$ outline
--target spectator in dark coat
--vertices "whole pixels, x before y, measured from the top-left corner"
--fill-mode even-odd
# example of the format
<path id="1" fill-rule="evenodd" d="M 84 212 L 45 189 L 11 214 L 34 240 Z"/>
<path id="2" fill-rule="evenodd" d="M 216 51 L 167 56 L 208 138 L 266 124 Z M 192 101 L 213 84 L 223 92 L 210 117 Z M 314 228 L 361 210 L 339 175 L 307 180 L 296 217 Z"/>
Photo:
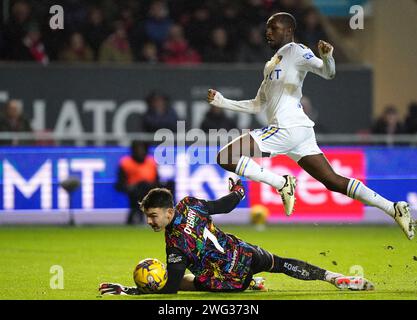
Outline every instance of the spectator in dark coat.
<path id="1" fill-rule="evenodd" d="M 0 117 L 0 132 L 31 132 L 32 129 L 27 118 L 23 115 L 20 103 L 16 100 L 10 100 L 6 102 L 4 108 L 3 113 Z M 16 139 L 10 140 L 0 140 L 0 144 L 7 145 L 19 145 L 29 144 L 29 142 Z"/>
<path id="2" fill-rule="evenodd" d="M 190 42 L 191 46 L 197 49 L 200 54 L 204 52 L 205 47 L 210 40 L 210 33 L 213 27 L 212 22 L 211 14 L 209 10 L 206 6 L 202 6 L 197 8 L 192 14 L 190 20 L 188 24 L 189 28 L 185 28 L 186 35 Z"/>
<path id="3" fill-rule="evenodd" d="M 417 133 L 417 102 L 411 102 L 408 108 L 408 113 L 405 120 L 405 125 L 406 133 L 410 134 L 414 134 Z"/>
<path id="4" fill-rule="evenodd" d="M 148 107 L 147 113 L 143 117 L 144 122 L 143 126 L 146 132 L 155 132 L 160 129 L 169 129 L 176 133 L 177 127 L 177 121 L 178 117 L 175 111 L 169 104 L 168 98 L 164 95 L 159 93 L 153 92 L 146 98 Z"/>
<path id="5" fill-rule="evenodd" d="M 391 105 L 386 107 L 382 115 L 377 120 L 374 124 L 372 128 L 372 133 L 377 134 L 386 134 L 391 135 L 396 134 L 400 134 L 405 132 L 403 124 L 401 121 L 397 108 Z"/>
<path id="6" fill-rule="evenodd" d="M 253 27 L 248 32 L 247 42 L 243 44 L 239 51 L 237 60 L 240 62 L 249 63 L 264 63 L 272 57 L 273 53 L 266 45 L 265 39 L 261 32 L 259 28 Z"/>
<path id="7" fill-rule="evenodd" d="M 212 106 L 206 114 L 204 119 L 201 125 L 201 129 L 206 132 L 208 133 L 210 129 L 225 129 L 228 131 L 238 127 L 236 121 L 226 116 L 223 109 L 213 106 Z"/>
<path id="8" fill-rule="evenodd" d="M 145 20 L 144 24 L 144 28 L 147 38 L 155 43 L 159 46 L 161 46 L 168 36 L 169 30 L 173 23 L 169 16 L 169 10 L 165 2 L 160 0 L 156 0 L 151 3 L 149 10 L 148 16 Z"/>
<path id="9" fill-rule="evenodd" d="M 101 9 L 97 7 L 94 7 L 89 10 L 88 20 L 84 27 L 83 33 L 87 42 L 94 52 L 94 59 L 97 60 L 98 56 L 99 49 L 101 45 L 110 34 L 111 32 L 110 28 L 107 25 L 104 18 L 104 15 Z"/>
<path id="10" fill-rule="evenodd" d="M 317 55 L 319 54 L 317 50 L 317 43 L 321 40 L 327 41 L 327 35 L 324 30 L 321 24 L 320 16 L 316 8 L 310 7 L 305 11 L 303 19 L 301 24 L 298 29 L 297 35 L 300 41 L 307 46 Z"/>
<path id="11" fill-rule="evenodd" d="M 223 63 L 230 62 L 234 61 L 235 57 L 235 53 L 232 49 L 229 42 L 227 33 L 225 29 L 221 27 L 216 27 L 212 32 L 211 37 L 211 41 L 205 50 L 204 55 L 204 61 L 214 63 Z"/>
<path id="12" fill-rule="evenodd" d="M 30 26 L 34 24 L 34 20 L 32 14 L 32 9 L 27 1 L 15 1 L 11 8 L 11 14 L 10 18 L 4 27 L 3 33 L 5 45 L 6 51 L 5 49 L 4 55 L 6 59 L 17 60 L 22 60 L 21 55 L 19 51 L 24 50 L 23 45 L 23 40 L 25 36 L 29 30 Z"/>

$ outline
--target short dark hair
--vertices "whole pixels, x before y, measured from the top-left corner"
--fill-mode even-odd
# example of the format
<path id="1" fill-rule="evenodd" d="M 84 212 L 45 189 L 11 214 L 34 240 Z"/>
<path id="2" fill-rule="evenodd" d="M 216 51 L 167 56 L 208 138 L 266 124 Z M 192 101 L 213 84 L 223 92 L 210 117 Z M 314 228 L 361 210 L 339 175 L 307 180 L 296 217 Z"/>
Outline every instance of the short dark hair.
<path id="1" fill-rule="evenodd" d="M 173 196 L 170 190 L 169 190 L 165 188 L 155 188 L 151 190 L 147 193 L 147 195 L 143 198 L 142 202 L 139 202 L 140 208 L 143 212 L 144 211 L 150 208 L 172 208 L 174 207 Z"/>
<path id="2" fill-rule="evenodd" d="M 155 91 L 151 91 L 146 97 L 145 99 L 148 106 L 150 106 L 156 98 L 161 98 L 164 100 L 165 104 L 169 104 L 169 99 L 168 95 L 165 94 L 161 92 Z"/>
<path id="3" fill-rule="evenodd" d="M 283 24 L 288 28 L 291 28 L 293 32 L 295 32 L 297 25 L 296 20 L 292 14 L 285 12 L 279 12 L 272 15 L 271 18 L 278 22 L 279 22 Z"/>

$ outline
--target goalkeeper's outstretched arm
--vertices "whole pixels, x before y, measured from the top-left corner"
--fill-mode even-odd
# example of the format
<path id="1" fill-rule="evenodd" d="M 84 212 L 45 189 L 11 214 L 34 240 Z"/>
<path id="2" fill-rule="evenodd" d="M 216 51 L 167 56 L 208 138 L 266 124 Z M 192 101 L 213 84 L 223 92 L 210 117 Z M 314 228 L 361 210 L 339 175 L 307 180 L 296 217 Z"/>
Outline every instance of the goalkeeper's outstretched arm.
<path id="1" fill-rule="evenodd" d="M 150 293 L 151 292 L 144 292 L 140 290 L 140 289 L 136 287 L 132 287 L 124 286 L 120 284 L 116 283 L 101 283 L 99 289 L 100 293 L 103 295 L 107 294 L 116 295 L 138 295 Z M 194 284 L 194 280 L 195 276 L 192 274 L 185 274 L 182 279 L 180 284 L 179 291 L 198 291 Z M 164 293 L 162 292 L 155 292 L 158 293 Z"/>
<path id="2" fill-rule="evenodd" d="M 245 190 L 240 179 L 238 179 L 235 183 L 232 178 L 229 178 L 229 190 L 231 191 L 228 195 L 216 200 L 212 201 L 204 201 L 208 209 L 210 215 L 224 213 L 228 213 L 232 211 L 240 202 L 240 201 L 244 199 L 245 195 Z"/>
<path id="3" fill-rule="evenodd" d="M 141 288 L 124 286 L 117 283 L 104 283 L 100 284 L 99 290 L 102 295 L 108 294 L 115 295 L 131 295 L 154 294 L 174 294 L 180 291 L 195 291 L 197 290 L 194 285 L 194 275 L 190 274 L 185 275 L 185 271 L 187 267 L 187 258 L 179 249 L 170 247 L 166 249 L 167 257 L 167 268 L 168 278 L 166 283 L 161 290 L 151 292 Z"/>

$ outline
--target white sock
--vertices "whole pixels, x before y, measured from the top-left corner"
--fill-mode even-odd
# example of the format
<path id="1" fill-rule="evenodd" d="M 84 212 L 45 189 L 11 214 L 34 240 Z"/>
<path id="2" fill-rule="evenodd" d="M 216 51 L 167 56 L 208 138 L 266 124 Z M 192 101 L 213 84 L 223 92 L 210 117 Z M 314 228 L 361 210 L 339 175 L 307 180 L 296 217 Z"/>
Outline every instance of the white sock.
<path id="1" fill-rule="evenodd" d="M 238 176 L 243 176 L 251 180 L 265 183 L 277 189 L 281 189 L 284 185 L 287 180 L 283 177 L 278 175 L 268 170 L 263 168 L 253 160 L 250 157 L 242 156 L 238 162 L 235 172 Z"/>
<path id="2" fill-rule="evenodd" d="M 388 214 L 393 218 L 395 214 L 394 203 L 386 199 L 367 187 L 362 183 L 358 180 L 354 179 L 350 179 L 347 190 L 347 196 L 354 199 L 361 201 L 362 203 L 376 207 L 382 210 Z"/>
<path id="3" fill-rule="evenodd" d="M 343 276 L 343 275 L 339 273 L 335 273 L 330 271 L 326 271 L 325 275 L 325 279 L 324 280 L 328 282 L 332 283 L 332 280 L 336 279 L 335 278 Z"/>

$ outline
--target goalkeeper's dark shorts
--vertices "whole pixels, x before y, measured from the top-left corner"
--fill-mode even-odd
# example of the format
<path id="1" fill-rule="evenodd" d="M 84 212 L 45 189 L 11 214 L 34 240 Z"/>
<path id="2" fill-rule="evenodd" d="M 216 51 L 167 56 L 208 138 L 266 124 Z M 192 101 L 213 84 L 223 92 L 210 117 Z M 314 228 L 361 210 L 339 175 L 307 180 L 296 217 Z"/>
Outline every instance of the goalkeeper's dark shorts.
<path id="1" fill-rule="evenodd" d="M 270 271 L 273 267 L 273 254 L 267 251 L 256 245 L 253 245 L 248 243 L 248 245 L 250 245 L 253 250 L 252 260 L 251 265 L 251 271 L 252 275 L 256 274 L 260 272 L 266 272 Z"/>
<path id="2" fill-rule="evenodd" d="M 251 281 L 254 274 L 261 272 L 267 272 L 271 270 L 273 266 L 273 255 L 267 251 L 263 249 L 258 246 L 247 243 L 246 244 L 250 247 L 252 252 L 252 256 L 250 270 L 249 274 L 245 278 L 239 287 L 239 288 L 235 287 L 234 289 L 232 285 L 227 286 L 223 280 L 223 285 L 228 288 L 221 289 L 217 288 L 212 288 L 209 283 L 203 283 L 199 282 L 197 276 L 194 280 L 194 284 L 197 290 L 200 291 L 226 292 L 240 292 L 246 290 L 249 286 Z"/>

